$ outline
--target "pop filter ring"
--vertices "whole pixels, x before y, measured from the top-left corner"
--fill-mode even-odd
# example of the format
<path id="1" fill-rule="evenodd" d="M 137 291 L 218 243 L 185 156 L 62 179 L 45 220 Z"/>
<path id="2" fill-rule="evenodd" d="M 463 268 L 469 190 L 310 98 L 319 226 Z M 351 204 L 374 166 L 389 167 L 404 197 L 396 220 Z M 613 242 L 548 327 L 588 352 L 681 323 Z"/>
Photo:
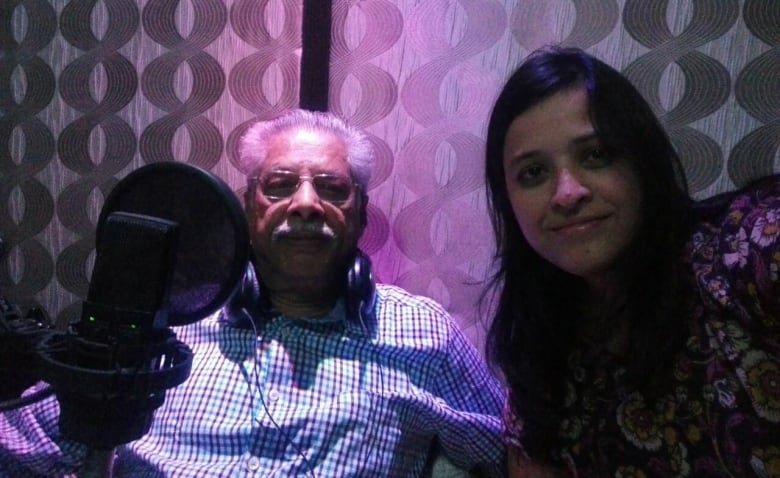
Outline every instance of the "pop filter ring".
<path id="1" fill-rule="evenodd" d="M 135 213 L 176 222 L 179 229 L 176 260 L 168 303 L 168 326 L 184 325 L 203 319 L 223 306 L 241 283 L 249 258 L 249 241 L 248 228 L 241 205 L 233 192 L 221 179 L 200 168 L 179 162 L 158 162 L 138 168 L 119 181 L 106 199 L 98 220 L 96 235 L 96 249 L 100 250 L 104 230 L 109 215 L 115 212 Z M 96 448 L 109 448 L 135 439 L 148 432 L 154 410 L 162 404 L 166 390 L 182 383 L 189 376 L 193 354 L 186 344 L 178 341 L 170 329 L 159 330 L 160 341 L 151 340 L 147 350 L 157 363 L 151 369 L 98 367 L 79 363 L 85 360 L 78 350 L 85 339 L 70 334 L 54 333 L 44 338 L 38 346 L 42 378 L 53 386 L 61 407 L 59 422 L 62 434 Z"/>
<path id="2" fill-rule="evenodd" d="M 105 201 L 98 220 L 96 238 L 100 240 L 102 228 L 109 214 L 118 211 L 140 214 L 174 221 L 179 224 L 179 244 L 170 295 L 168 321 L 171 326 L 185 325 L 203 319 L 223 306 L 240 283 L 249 259 L 249 233 L 243 209 L 237 197 L 227 184 L 212 173 L 195 166 L 175 161 L 166 161 L 147 164 L 133 171 L 117 183 Z"/>

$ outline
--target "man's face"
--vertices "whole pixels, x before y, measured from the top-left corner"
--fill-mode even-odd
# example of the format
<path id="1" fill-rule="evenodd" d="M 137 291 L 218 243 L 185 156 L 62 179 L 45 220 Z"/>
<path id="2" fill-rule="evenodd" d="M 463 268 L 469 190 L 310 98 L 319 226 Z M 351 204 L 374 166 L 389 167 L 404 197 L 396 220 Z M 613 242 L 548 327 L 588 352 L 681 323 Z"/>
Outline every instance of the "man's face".
<path id="1" fill-rule="evenodd" d="M 261 279 L 267 283 L 281 284 L 285 287 L 333 287 L 328 281 L 338 280 L 338 274 L 343 271 L 347 260 L 354 255 L 363 228 L 360 209 L 364 207 L 358 189 L 353 183 L 347 160 L 347 150 L 342 140 L 329 133 L 299 129 L 281 133 L 270 142 L 266 159 L 255 176 L 254 187 L 247 190 L 246 209 L 252 242 Z"/>

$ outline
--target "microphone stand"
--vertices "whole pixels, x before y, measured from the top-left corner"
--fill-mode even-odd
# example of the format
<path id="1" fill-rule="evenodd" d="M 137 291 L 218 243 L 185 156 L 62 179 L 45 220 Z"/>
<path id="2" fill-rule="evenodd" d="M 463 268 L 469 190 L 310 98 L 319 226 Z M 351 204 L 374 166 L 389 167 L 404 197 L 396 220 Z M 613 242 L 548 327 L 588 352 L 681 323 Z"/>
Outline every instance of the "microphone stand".
<path id="1" fill-rule="evenodd" d="M 42 378 L 52 386 L 60 406 L 58 424 L 62 436 L 86 445 L 88 450 L 79 474 L 79 478 L 111 478 L 116 447 L 140 438 L 149 431 L 155 410 L 164 402 L 165 391 L 180 384 L 188 377 L 192 363 L 193 354 L 185 344 L 177 340 L 172 330 L 167 328 L 142 334 L 134 342 L 128 336 L 119 341 L 92 342 L 88 338 L 88 322 L 74 325 L 80 333 L 61 333 L 48 335 L 39 345 Z"/>
<path id="2" fill-rule="evenodd" d="M 81 469 L 78 475 L 79 478 L 112 478 L 113 474 L 113 467 L 116 448 L 105 449 L 89 448 Z"/>

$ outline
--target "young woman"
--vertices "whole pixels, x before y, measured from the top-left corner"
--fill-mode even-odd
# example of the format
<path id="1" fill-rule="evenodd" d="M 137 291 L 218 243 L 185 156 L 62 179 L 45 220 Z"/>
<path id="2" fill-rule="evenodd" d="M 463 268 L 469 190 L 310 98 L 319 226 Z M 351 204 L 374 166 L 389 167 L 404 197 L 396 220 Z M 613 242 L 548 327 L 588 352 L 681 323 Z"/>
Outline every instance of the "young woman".
<path id="1" fill-rule="evenodd" d="M 637 477 L 702 476 L 777 476 L 780 471 L 780 263 L 780 183 L 773 177 L 736 192 L 697 204 L 689 199 L 679 158 L 649 106 L 625 76 L 579 49 L 547 48 L 533 53 L 509 79 L 494 106 L 487 135 L 486 174 L 500 266 L 492 284 L 501 291 L 488 339 L 488 354 L 504 375 L 510 391 L 505 417 L 509 475 L 518 477 L 597 476 Z"/>

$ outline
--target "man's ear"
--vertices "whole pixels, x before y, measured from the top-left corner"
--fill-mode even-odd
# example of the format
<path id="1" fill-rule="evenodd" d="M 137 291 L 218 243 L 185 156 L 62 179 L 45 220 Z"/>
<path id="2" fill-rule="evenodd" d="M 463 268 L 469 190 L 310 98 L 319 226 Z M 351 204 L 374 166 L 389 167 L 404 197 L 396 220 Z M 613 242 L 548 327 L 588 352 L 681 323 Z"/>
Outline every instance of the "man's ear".
<path id="1" fill-rule="evenodd" d="M 359 215 L 360 233 L 361 236 L 367 225 L 367 217 L 368 199 L 368 195 L 361 189 L 358 197 L 359 199 L 359 204 L 358 211 Z"/>
<path id="2" fill-rule="evenodd" d="M 254 217 L 256 208 L 254 197 L 254 191 L 252 187 L 248 187 L 244 192 L 243 198 L 244 202 L 244 206 L 245 214 L 250 221 L 254 221 Z"/>

